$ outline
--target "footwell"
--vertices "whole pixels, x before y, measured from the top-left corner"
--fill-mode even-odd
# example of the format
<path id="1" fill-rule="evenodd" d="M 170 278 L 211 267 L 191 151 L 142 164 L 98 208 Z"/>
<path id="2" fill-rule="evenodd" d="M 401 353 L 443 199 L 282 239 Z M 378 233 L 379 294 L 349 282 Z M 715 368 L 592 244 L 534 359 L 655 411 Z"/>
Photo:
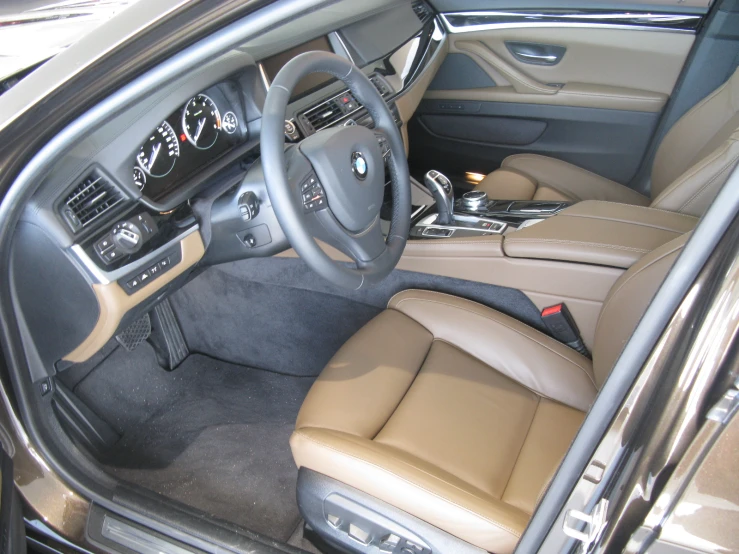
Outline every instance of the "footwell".
<path id="1" fill-rule="evenodd" d="M 145 342 L 132 353 L 119 348 L 75 387 L 74 392 L 122 434 L 121 440 L 101 457 L 101 462 L 115 476 L 201 510 L 211 516 L 232 522 L 282 541 L 288 540 L 300 520 L 295 498 L 297 472 L 287 443 L 299 408 L 312 382 L 311 378 L 290 376 L 224 362 L 202 355 L 190 355 L 175 372 L 166 372 L 158 366 L 152 348 Z"/>

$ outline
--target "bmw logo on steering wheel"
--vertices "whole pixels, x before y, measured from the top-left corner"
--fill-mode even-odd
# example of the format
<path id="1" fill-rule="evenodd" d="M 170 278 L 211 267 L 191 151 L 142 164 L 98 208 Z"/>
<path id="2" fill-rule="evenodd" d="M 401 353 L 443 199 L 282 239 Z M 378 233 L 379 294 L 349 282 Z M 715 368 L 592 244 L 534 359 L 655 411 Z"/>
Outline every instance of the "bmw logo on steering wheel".
<path id="1" fill-rule="evenodd" d="M 367 177 L 368 171 L 368 167 L 367 162 L 364 156 L 361 152 L 354 152 L 351 156 L 351 160 L 352 170 L 354 174 L 359 180 L 363 180 Z"/>

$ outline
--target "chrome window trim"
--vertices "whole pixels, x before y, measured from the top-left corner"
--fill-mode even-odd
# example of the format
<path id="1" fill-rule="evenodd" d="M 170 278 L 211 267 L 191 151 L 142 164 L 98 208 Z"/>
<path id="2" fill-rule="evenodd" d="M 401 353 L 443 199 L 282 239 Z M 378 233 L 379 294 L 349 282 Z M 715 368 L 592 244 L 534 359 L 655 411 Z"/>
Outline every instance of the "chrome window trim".
<path id="1" fill-rule="evenodd" d="M 453 12 L 440 14 L 448 33 L 462 33 L 503 29 L 540 27 L 557 28 L 583 28 L 643 30 L 694 34 L 704 17 L 697 14 L 641 13 L 616 12 L 577 10 L 568 11 L 554 10 L 549 11 L 541 10 L 501 10 L 499 11 L 481 11 Z"/>

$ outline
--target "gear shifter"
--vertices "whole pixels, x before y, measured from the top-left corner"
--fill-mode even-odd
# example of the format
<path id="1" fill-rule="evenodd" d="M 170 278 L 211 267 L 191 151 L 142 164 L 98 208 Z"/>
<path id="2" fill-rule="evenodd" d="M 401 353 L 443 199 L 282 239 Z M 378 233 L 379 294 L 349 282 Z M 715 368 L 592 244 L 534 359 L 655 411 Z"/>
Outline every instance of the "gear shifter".
<path id="1" fill-rule="evenodd" d="M 454 191 L 451 182 L 446 176 L 435 170 L 429 170 L 424 177 L 424 184 L 434 197 L 437 207 L 438 215 L 436 223 L 440 225 L 451 225 L 454 221 L 454 216 L 453 212 L 454 206 Z"/>

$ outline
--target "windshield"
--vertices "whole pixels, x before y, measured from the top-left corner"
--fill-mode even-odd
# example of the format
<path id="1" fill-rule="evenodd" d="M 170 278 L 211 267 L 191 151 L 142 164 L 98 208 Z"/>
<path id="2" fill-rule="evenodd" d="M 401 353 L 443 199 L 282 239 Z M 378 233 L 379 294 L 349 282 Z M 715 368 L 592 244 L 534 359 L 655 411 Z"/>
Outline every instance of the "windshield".
<path id="1" fill-rule="evenodd" d="M 59 2 L 50 2 L 46 0 L 5 0 L 0 3 L 0 95 L 49 58 L 54 56 L 93 29 L 138 0 L 66 0 Z"/>

